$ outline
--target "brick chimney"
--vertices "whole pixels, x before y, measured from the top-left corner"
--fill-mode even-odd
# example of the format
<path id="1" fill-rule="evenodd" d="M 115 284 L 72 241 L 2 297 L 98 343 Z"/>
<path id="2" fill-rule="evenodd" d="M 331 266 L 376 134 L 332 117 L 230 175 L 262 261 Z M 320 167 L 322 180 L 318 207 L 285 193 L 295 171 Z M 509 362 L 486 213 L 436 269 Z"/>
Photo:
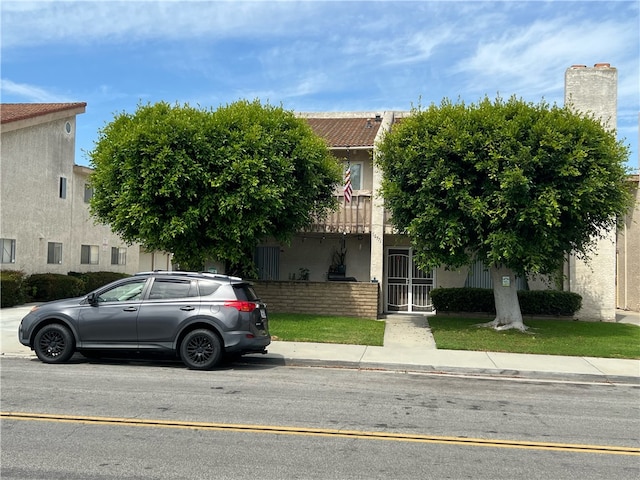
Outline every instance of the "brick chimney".
<path id="1" fill-rule="evenodd" d="M 604 321 L 615 321 L 616 295 L 616 228 L 604 233 L 602 238 L 597 239 L 594 253 L 589 264 L 570 254 L 567 269 L 567 289 L 583 296 L 582 307 L 577 314 L 577 318 Z M 565 105 L 576 112 L 594 114 L 606 128 L 612 130 L 616 128 L 617 118 L 617 69 L 611 67 L 609 63 L 596 63 L 592 69 L 582 65 L 573 65 L 565 71 Z"/>
<path id="2" fill-rule="evenodd" d="M 596 115 L 605 127 L 611 130 L 615 129 L 617 124 L 617 69 L 611 67 L 609 63 L 596 63 L 593 68 L 589 68 L 584 65 L 572 65 L 565 73 L 565 105 L 570 106 L 575 112 L 590 112 Z"/>

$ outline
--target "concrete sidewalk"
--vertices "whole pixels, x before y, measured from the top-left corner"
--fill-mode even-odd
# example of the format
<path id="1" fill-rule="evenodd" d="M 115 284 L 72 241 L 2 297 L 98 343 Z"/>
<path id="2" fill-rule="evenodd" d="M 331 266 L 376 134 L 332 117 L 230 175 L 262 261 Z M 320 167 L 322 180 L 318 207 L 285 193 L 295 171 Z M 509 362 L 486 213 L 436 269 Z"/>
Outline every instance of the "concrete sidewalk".
<path id="1" fill-rule="evenodd" d="M 499 376 L 515 378 L 604 382 L 620 382 L 640 385 L 640 360 L 544 355 L 448 350 L 437 349 L 428 326 L 428 315 L 388 315 L 383 347 L 287 342 L 273 342 L 269 347 L 268 357 L 274 360 L 281 358 L 288 365 L 327 365 L 366 369 L 385 369 L 484 376 Z M 620 312 L 616 315 L 619 322 L 640 325 L 640 314 L 636 312 Z"/>
<path id="2" fill-rule="evenodd" d="M 380 369 L 461 375 L 494 376 L 531 379 L 640 384 L 640 360 L 502 353 L 494 352 L 458 351 L 437 349 L 428 326 L 428 315 L 388 315 L 383 347 L 274 341 L 268 348 L 269 353 L 265 355 L 251 355 L 244 357 L 243 362 L 256 364 L 267 363 L 295 366 L 322 366 L 367 369 Z M 20 320 L 31 309 L 29 305 L 0 310 L 0 355 L 5 356 L 34 356 L 33 351 L 17 342 L 17 331 Z M 632 323 L 640 326 L 640 313 L 618 311 L 617 320 L 622 323 Z"/>

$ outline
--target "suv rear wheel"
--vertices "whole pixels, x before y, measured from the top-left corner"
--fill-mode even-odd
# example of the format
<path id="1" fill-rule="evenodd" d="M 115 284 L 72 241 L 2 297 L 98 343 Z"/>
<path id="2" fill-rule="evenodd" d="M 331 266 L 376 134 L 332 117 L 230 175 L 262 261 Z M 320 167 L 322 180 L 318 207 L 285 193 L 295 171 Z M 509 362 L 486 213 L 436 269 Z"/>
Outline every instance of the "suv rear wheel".
<path id="1" fill-rule="evenodd" d="M 204 329 L 197 329 L 188 333 L 184 338 L 180 346 L 180 356 L 183 362 L 188 368 L 196 370 L 207 370 L 211 369 L 217 365 L 221 358 L 223 349 L 220 339 L 215 333 L 210 330 Z"/>

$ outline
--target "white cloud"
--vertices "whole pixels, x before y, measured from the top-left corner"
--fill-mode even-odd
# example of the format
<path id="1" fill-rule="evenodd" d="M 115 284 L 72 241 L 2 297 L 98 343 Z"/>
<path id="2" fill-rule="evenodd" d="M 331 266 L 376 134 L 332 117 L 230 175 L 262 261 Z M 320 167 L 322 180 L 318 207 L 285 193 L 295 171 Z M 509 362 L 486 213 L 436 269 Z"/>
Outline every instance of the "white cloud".
<path id="1" fill-rule="evenodd" d="M 16 83 L 7 79 L 3 79 L 0 83 L 2 97 L 10 96 L 20 98 L 20 102 L 29 103 L 29 102 L 48 103 L 59 103 L 72 102 L 73 100 L 66 96 L 51 92 L 41 87 L 23 83 Z"/>
<path id="2" fill-rule="evenodd" d="M 90 44 L 105 40 L 121 42 L 144 39 L 176 39 L 206 36 L 214 38 L 284 32 L 313 17 L 312 12 L 318 7 L 311 3 L 294 4 L 286 2 L 174 1 L 152 1 L 138 0 L 125 2 L 101 1 L 74 1 L 60 2 L 56 1 L 24 2 L 13 0 L 5 0 L 1 3 L 2 13 L 2 48 L 35 45 L 72 39 Z"/>
<path id="3" fill-rule="evenodd" d="M 459 60 L 455 66 L 454 71 L 469 78 L 469 83 L 510 86 L 515 94 L 525 91 L 531 94 L 543 95 L 560 91 L 563 86 L 561 73 L 572 64 L 583 63 L 589 66 L 595 63 L 608 62 L 615 66 L 617 61 L 626 63 L 629 59 L 620 57 L 620 52 L 629 51 L 628 46 L 637 40 L 637 30 L 613 20 L 594 22 L 588 19 L 580 22 L 568 15 L 550 20 L 542 19 L 527 25 L 507 28 L 501 35 L 493 37 L 484 36 L 471 56 Z M 637 92 L 637 73 L 632 75 L 636 83 Z"/>

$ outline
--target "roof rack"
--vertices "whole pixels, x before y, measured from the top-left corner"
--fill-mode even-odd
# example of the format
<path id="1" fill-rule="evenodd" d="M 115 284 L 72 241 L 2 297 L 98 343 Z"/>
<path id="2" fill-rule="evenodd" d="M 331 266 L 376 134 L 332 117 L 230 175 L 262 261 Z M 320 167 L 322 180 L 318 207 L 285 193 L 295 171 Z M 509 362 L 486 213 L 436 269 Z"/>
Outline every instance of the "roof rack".
<path id="1" fill-rule="evenodd" d="M 184 276 L 196 276 L 201 277 L 203 276 L 209 278 L 221 280 L 236 281 L 242 281 L 242 278 L 238 277 L 212 273 L 208 272 L 182 271 L 152 270 L 154 271 L 137 272 L 135 275 L 161 275 Z"/>

